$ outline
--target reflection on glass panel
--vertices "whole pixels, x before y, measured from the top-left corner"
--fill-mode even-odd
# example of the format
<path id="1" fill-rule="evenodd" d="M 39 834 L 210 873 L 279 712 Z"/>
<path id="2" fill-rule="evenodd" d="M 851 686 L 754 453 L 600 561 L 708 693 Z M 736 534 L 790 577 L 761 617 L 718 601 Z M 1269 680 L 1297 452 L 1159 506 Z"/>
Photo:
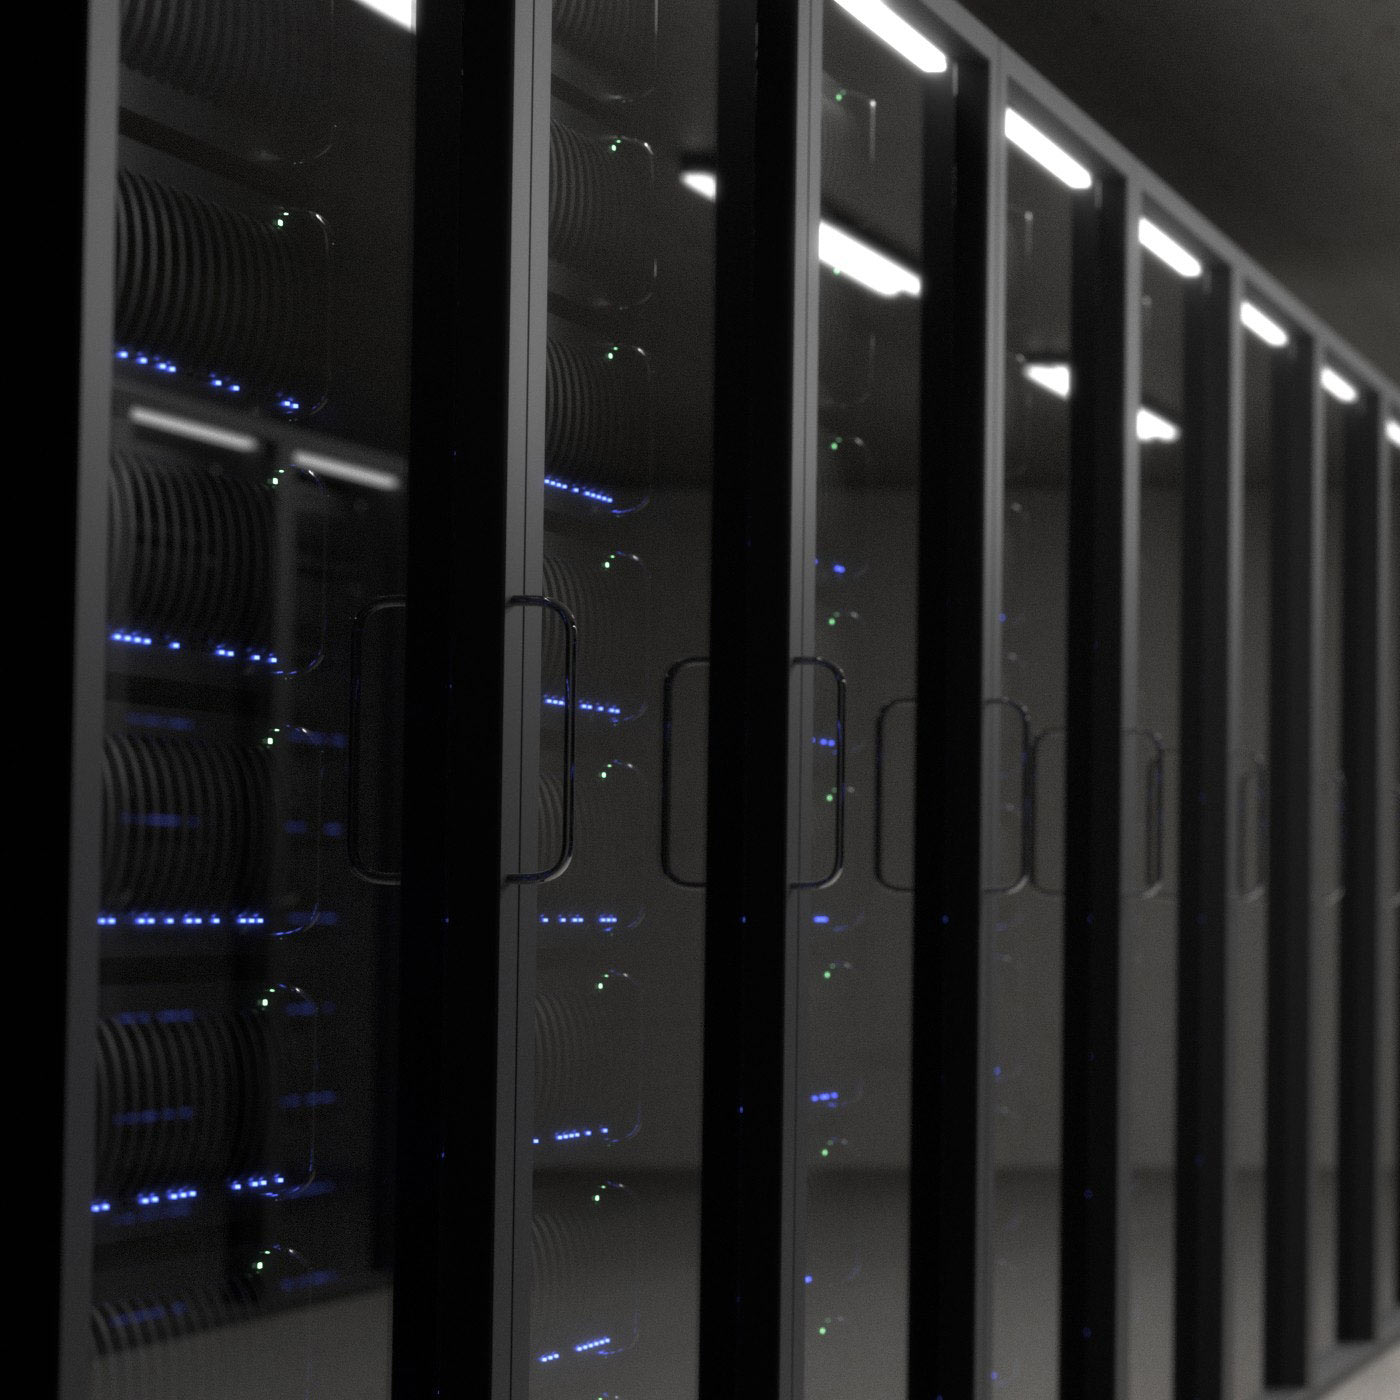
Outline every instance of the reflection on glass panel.
<path id="1" fill-rule="evenodd" d="M 1139 557 L 1137 728 L 1125 746 L 1131 774 L 1125 811 L 1125 1014 L 1128 1019 L 1126 1152 L 1129 1176 L 1127 1251 L 1129 1392 L 1137 1400 L 1165 1400 L 1171 1393 L 1174 1290 L 1177 923 L 1180 768 L 1181 631 L 1185 333 L 1190 298 L 1200 295 L 1200 281 L 1184 279 L 1154 255 L 1142 254 L 1142 411 L 1139 422 L 1141 486 Z"/>
<path id="2" fill-rule="evenodd" d="M 706 718 L 710 537 L 716 6 L 683 0 L 555 1 L 549 134 L 548 314 L 533 332 L 543 340 L 546 434 L 538 490 L 544 529 L 527 566 L 577 626 L 577 673 L 571 676 L 566 624 L 546 614 L 538 662 L 539 868 L 548 867 L 565 846 L 565 816 L 572 802 L 577 841 L 567 870 L 522 900 L 526 948 L 532 948 L 532 1107 L 521 1130 L 532 1165 L 532 1229 L 516 1260 L 531 1279 L 526 1386 L 538 1398 L 695 1394 L 697 1366 Z M 572 713 L 576 724 L 572 792 L 566 739 Z"/>
<path id="3" fill-rule="evenodd" d="M 1361 411 L 1325 395 L 1325 472 L 1320 703 L 1317 719 L 1317 762 L 1313 777 L 1316 832 L 1315 898 L 1311 930 L 1310 977 L 1313 1210 L 1311 1225 L 1311 1347 L 1316 1354 L 1326 1353 L 1337 1341 L 1338 1112 L 1342 907 L 1345 896 L 1346 787 L 1343 766 L 1343 599 L 1345 574 L 1346 478 L 1351 419 Z"/>
<path id="4" fill-rule="evenodd" d="M 843 670 L 848 688 L 845 735 L 837 736 L 832 681 L 811 667 L 812 722 L 806 764 L 810 878 L 829 870 L 839 736 L 846 744 L 846 856 L 840 882 L 797 901 L 802 947 L 803 1083 L 800 1098 L 799 1169 L 806 1173 L 806 1253 L 799 1263 L 806 1395 L 812 1400 L 904 1393 L 906 1386 L 909 1070 L 917 634 L 918 495 L 921 464 L 920 384 L 926 130 L 929 119 L 951 121 L 952 89 L 945 75 L 924 72 L 834 2 L 823 5 L 822 145 L 815 548 L 807 595 L 814 626 L 811 650 Z"/>
<path id="5" fill-rule="evenodd" d="M 1389 822 L 1389 840 L 1383 843 L 1389 905 L 1382 901 L 1380 974 L 1390 993 L 1381 1025 L 1378 1050 L 1380 1058 L 1380 1207 L 1377 1228 L 1380 1243 L 1378 1258 L 1378 1294 L 1384 1306 L 1400 1306 L 1400 985 L 1396 985 L 1400 964 L 1400 644 L 1395 637 L 1400 628 L 1400 500 L 1400 405 L 1392 406 L 1387 421 L 1388 442 L 1392 443 L 1385 465 L 1389 487 L 1388 630 L 1382 633 L 1386 705 L 1381 715 L 1390 715 L 1388 787 L 1383 792 L 1382 819 Z"/>
<path id="6" fill-rule="evenodd" d="M 1270 678 L 1272 603 L 1272 516 L 1276 453 L 1275 432 L 1276 395 L 1274 351 L 1250 334 L 1245 334 L 1245 484 L 1243 514 L 1243 580 L 1239 669 L 1240 699 L 1234 794 L 1237 840 L 1235 944 L 1229 958 L 1230 1035 L 1234 1069 L 1227 1109 L 1233 1138 L 1235 1233 L 1231 1251 L 1235 1290 L 1233 1400 L 1251 1400 L 1263 1387 L 1264 1309 L 1264 1206 L 1268 904 Z"/>
<path id="7" fill-rule="evenodd" d="M 1008 154 L 1006 441 L 1000 646 L 1001 696 L 989 697 L 985 713 L 997 762 L 998 819 L 988 872 L 986 908 L 990 927 L 988 1092 L 991 1104 L 993 1173 L 991 1386 L 994 1392 L 1041 1398 L 1057 1394 L 1062 1076 L 1063 908 L 1069 480 L 1070 308 L 1074 195 L 1040 166 L 1013 148 Z M 1025 802 L 1032 805 L 1032 822 L 1022 821 Z"/>
<path id="8" fill-rule="evenodd" d="M 241 6 L 155 0 L 122 6 L 113 394 L 108 502 L 107 670 L 97 1087 L 92 1394 L 160 1400 L 387 1396 L 392 1242 L 385 1182 L 393 1131 L 388 989 L 398 929 L 399 791 L 412 184 L 413 32 L 362 7 L 307 0 Z"/>

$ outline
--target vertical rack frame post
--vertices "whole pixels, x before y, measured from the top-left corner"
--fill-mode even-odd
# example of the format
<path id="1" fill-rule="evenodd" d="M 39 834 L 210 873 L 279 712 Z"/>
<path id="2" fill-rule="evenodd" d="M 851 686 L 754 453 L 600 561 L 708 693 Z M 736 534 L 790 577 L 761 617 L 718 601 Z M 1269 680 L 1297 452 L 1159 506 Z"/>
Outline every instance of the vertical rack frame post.
<path id="1" fill-rule="evenodd" d="M 1383 415 L 1378 395 L 1369 392 L 1350 412 L 1345 445 L 1342 751 L 1346 801 L 1340 964 L 1340 1023 L 1345 1029 L 1338 1052 L 1339 1154 L 1337 1188 L 1338 1292 L 1337 1334 L 1341 1341 L 1369 1341 L 1375 1336 L 1383 1312 L 1378 1294 L 1377 1251 L 1380 1127 L 1385 1118 L 1378 1096 L 1384 1081 L 1378 1061 L 1382 1009 L 1394 1001 L 1383 986 L 1382 924 L 1386 901 L 1384 848 L 1388 835 L 1383 815 L 1390 774 L 1385 765 L 1385 671 L 1382 660 L 1385 570 L 1389 529 L 1386 486 L 1387 460 Z"/>
<path id="2" fill-rule="evenodd" d="M 1271 1386 L 1307 1386 L 1312 1378 L 1310 1315 L 1310 1225 L 1315 1207 L 1311 1163 L 1311 1037 L 1309 956 L 1315 901 L 1313 787 L 1319 713 L 1325 444 L 1319 382 L 1322 361 L 1317 337 L 1299 328 L 1290 351 L 1281 352 L 1275 362 L 1275 479 L 1272 530 L 1272 637 L 1270 679 L 1270 828 L 1268 936 L 1265 1264 L 1265 1384 Z"/>
<path id="3" fill-rule="evenodd" d="M 1003 82 L 994 39 L 976 32 L 949 36 L 955 88 L 954 127 L 929 142 L 937 161 L 946 163 L 951 182 L 925 182 L 924 236 L 929 275 L 923 319 L 922 481 L 920 495 L 919 628 L 913 980 L 912 1115 L 911 1133 L 908 1370 L 910 1394 L 972 1395 L 986 1364 L 989 1292 L 986 1279 L 987 1123 L 981 1093 L 984 1031 L 982 873 L 986 847 L 986 788 L 994 770 L 984 753 L 983 696 L 999 693 L 994 600 L 999 593 L 1002 399 L 999 368 L 1004 311 L 1005 147 L 1001 132 Z"/>
<path id="4" fill-rule="evenodd" d="M 435 0 L 418 8 L 411 437 L 405 762 L 404 927 L 400 942 L 395 1227 L 398 1243 L 393 1321 L 392 1393 L 397 1400 L 466 1393 L 507 1400 L 511 1385 L 514 1098 L 514 929 L 500 923 L 502 844 L 514 856 L 517 791 L 504 777 L 507 752 L 506 699 L 521 683 L 506 647 L 506 612 L 486 605 L 515 591 L 521 551 L 508 526 L 508 502 L 523 497 L 523 355 L 529 328 L 521 240 L 529 225 L 531 0 L 486 8 L 467 28 L 462 0 Z M 491 1111 L 468 1118 L 461 1111 L 460 1084 L 491 1084 Z M 472 275 L 485 240 L 507 275 L 484 283 Z M 482 1345 L 461 1346 L 462 1317 L 489 1319 Z M 472 109 L 463 102 L 463 73 L 475 73 Z M 471 459 L 489 464 L 480 474 L 463 470 Z"/>
<path id="5" fill-rule="evenodd" d="M 41 412 L 54 439 L 57 486 L 46 472 L 30 514 L 72 523 L 67 543 L 44 549 L 38 593 L 48 606 L 34 612 L 43 632 L 33 658 L 61 700 L 55 708 L 70 751 L 68 772 L 46 785 L 43 828 L 57 833 L 51 890 L 63 890 L 64 931 L 33 979 L 41 989 L 40 1025 L 50 1028 L 41 1059 L 50 1070 L 22 1076 L 34 1151 L 49 1165 L 45 1198 L 54 1214 L 52 1244 L 38 1250 L 36 1277 L 24 1289 L 33 1306 L 31 1343 L 57 1400 L 86 1400 L 91 1384 L 92 1218 L 90 1212 L 95 1172 L 96 1069 L 93 1032 L 98 1008 L 98 946 L 94 921 L 101 899 L 103 706 L 105 691 L 108 478 L 114 301 L 119 19 L 116 6 L 89 2 L 64 26 L 55 132 L 35 153 L 34 187 L 53 191 L 52 235 L 41 252 L 46 297 L 36 354 L 59 368 L 42 392 Z M 52 621 L 67 615 L 72 629 Z"/>
<path id="6" fill-rule="evenodd" d="M 1109 169 L 1075 210 L 1071 357 L 1077 380 L 1071 403 L 1069 606 L 1064 904 L 1065 1004 L 1061 1280 L 1061 1388 L 1065 1395 L 1119 1395 L 1125 1390 L 1125 1291 L 1121 1274 L 1125 1212 L 1123 991 L 1122 984 L 1124 737 L 1134 726 L 1137 573 L 1138 455 L 1134 426 L 1140 391 L 1140 264 L 1135 243 L 1141 194 L 1136 182 Z"/>
<path id="7" fill-rule="evenodd" d="M 1195 1047 L 1190 1057 L 1178 1051 L 1176 1280 L 1175 1285 L 1175 1395 L 1220 1400 L 1228 1396 L 1232 1335 L 1230 1142 L 1228 1101 L 1232 1074 L 1228 958 L 1235 931 L 1233 884 L 1239 860 L 1231 778 L 1237 741 L 1241 618 L 1243 490 L 1243 347 L 1239 316 L 1242 294 L 1238 273 L 1218 261 L 1208 268 L 1206 285 L 1190 301 L 1187 320 L 1186 434 L 1181 682 L 1182 792 L 1199 798 L 1181 803 L 1177 1045 Z"/>
<path id="8" fill-rule="evenodd" d="M 702 1126 L 700 1394 L 761 1399 L 792 1396 L 800 1385 L 795 1327 L 796 952 L 788 915 L 790 779 L 789 740 L 794 568 L 792 530 L 801 502 L 800 422 L 807 371 L 799 375 L 793 348 L 806 346 L 815 229 L 806 227 L 812 172 L 804 152 L 816 5 L 810 0 L 741 0 L 721 7 L 716 229 L 717 255 L 715 426 L 709 781 Z"/>

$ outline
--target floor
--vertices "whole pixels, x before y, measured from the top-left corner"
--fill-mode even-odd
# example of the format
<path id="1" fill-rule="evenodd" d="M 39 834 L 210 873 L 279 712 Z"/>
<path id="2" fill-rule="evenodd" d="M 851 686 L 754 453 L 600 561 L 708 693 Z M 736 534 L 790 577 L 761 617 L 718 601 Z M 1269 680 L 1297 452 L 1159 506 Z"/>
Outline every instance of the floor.
<path id="1" fill-rule="evenodd" d="M 1400 1394 L 1400 1346 L 1397 1346 L 1366 1368 L 1327 1393 L 1327 1400 L 1395 1400 Z"/>

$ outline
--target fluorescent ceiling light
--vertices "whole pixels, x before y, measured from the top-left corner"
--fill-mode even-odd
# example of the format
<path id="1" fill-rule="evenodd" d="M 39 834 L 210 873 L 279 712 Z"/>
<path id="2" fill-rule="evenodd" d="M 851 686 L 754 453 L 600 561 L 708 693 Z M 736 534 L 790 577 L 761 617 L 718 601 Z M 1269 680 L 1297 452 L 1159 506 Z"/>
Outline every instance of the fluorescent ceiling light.
<path id="1" fill-rule="evenodd" d="M 680 178 L 683 184 L 703 197 L 712 201 L 717 198 L 717 175 L 713 172 L 699 169 L 683 171 Z"/>
<path id="2" fill-rule="evenodd" d="M 895 13 L 881 0 L 835 0 L 838 5 L 881 40 L 924 73 L 941 73 L 947 71 L 948 63 L 947 56 L 906 21 Z"/>
<path id="3" fill-rule="evenodd" d="M 1031 362 L 1024 365 L 1023 372 L 1027 379 L 1062 399 L 1069 399 L 1072 385 L 1071 366 L 1062 362 Z"/>
<path id="4" fill-rule="evenodd" d="M 848 276 L 877 294 L 889 297 L 900 295 L 920 296 L 922 287 L 921 279 L 911 271 L 870 246 L 824 220 L 819 227 L 818 253 L 820 259 L 840 275 Z"/>
<path id="5" fill-rule="evenodd" d="M 1004 131 L 1008 140 L 1071 189 L 1082 190 L 1090 188 L 1094 181 L 1090 171 L 1013 109 L 1008 107 L 1005 114 Z"/>
<path id="6" fill-rule="evenodd" d="M 1330 367 L 1324 367 L 1321 372 L 1320 381 L 1323 389 L 1342 404 L 1355 404 L 1360 396 L 1356 387 Z"/>
<path id="7" fill-rule="evenodd" d="M 416 17 L 416 0 L 360 0 L 366 7 L 377 12 L 410 31 L 414 30 Z"/>
<path id="8" fill-rule="evenodd" d="M 839 274 L 848 277 L 880 295 L 891 297 L 901 295 L 920 296 L 922 288 L 921 277 L 868 244 L 823 220 L 819 226 L 818 257 Z M 717 179 L 713 172 L 695 169 L 682 172 L 681 179 L 686 186 L 706 199 L 716 199 Z"/>
<path id="9" fill-rule="evenodd" d="M 1252 303 L 1246 301 L 1241 304 L 1240 318 L 1244 327 L 1272 348 L 1282 348 L 1289 343 L 1288 333 L 1279 325 Z"/>
<path id="10" fill-rule="evenodd" d="M 317 453 L 300 450 L 293 453 L 292 461 L 295 466 L 319 475 L 375 490 L 392 491 L 399 489 L 401 483 L 398 476 L 388 471 L 373 468 Z"/>
<path id="11" fill-rule="evenodd" d="M 171 414 L 134 404 L 128 410 L 129 420 L 136 426 L 216 447 L 243 453 L 251 453 L 260 449 L 260 440 L 252 435 L 226 429 L 194 419 Z"/>
<path id="12" fill-rule="evenodd" d="M 1033 362 L 1023 365 L 1023 374 L 1030 381 L 1060 399 L 1067 400 L 1072 393 L 1072 371 L 1069 363 L 1050 361 Z M 1174 443 L 1180 440 L 1181 431 L 1178 425 L 1149 409 L 1141 406 L 1138 411 L 1136 425 L 1138 440 L 1143 443 Z"/>
<path id="13" fill-rule="evenodd" d="M 1195 278 L 1201 276 L 1204 264 L 1184 247 L 1148 218 L 1142 217 L 1139 222 L 1139 241 L 1143 247 L 1183 278 Z"/>
<path id="14" fill-rule="evenodd" d="M 1142 406 L 1138 411 L 1136 428 L 1139 442 L 1144 443 L 1158 442 L 1171 444 L 1179 441 L 1181 434 L 1180 428 L 1169 420 Z"/>
<path id="15" fill-rule="evenodd" d="M 1391 444 L 1400 448 L 1400 420 L 1391 419 L 1387 421 L 1386 435 Z"/>

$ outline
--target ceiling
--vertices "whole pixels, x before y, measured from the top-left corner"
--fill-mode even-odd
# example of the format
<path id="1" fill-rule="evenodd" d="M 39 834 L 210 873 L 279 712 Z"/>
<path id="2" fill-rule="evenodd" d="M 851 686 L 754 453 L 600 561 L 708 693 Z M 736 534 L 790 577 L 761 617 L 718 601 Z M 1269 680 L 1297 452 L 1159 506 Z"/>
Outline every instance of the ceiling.
<path id="1" fill-rule="evenodd" d="M 1395 381 L 1400 384 L 1400 4 L 1395 0 L 961 0 L 965 6 Z"/>

